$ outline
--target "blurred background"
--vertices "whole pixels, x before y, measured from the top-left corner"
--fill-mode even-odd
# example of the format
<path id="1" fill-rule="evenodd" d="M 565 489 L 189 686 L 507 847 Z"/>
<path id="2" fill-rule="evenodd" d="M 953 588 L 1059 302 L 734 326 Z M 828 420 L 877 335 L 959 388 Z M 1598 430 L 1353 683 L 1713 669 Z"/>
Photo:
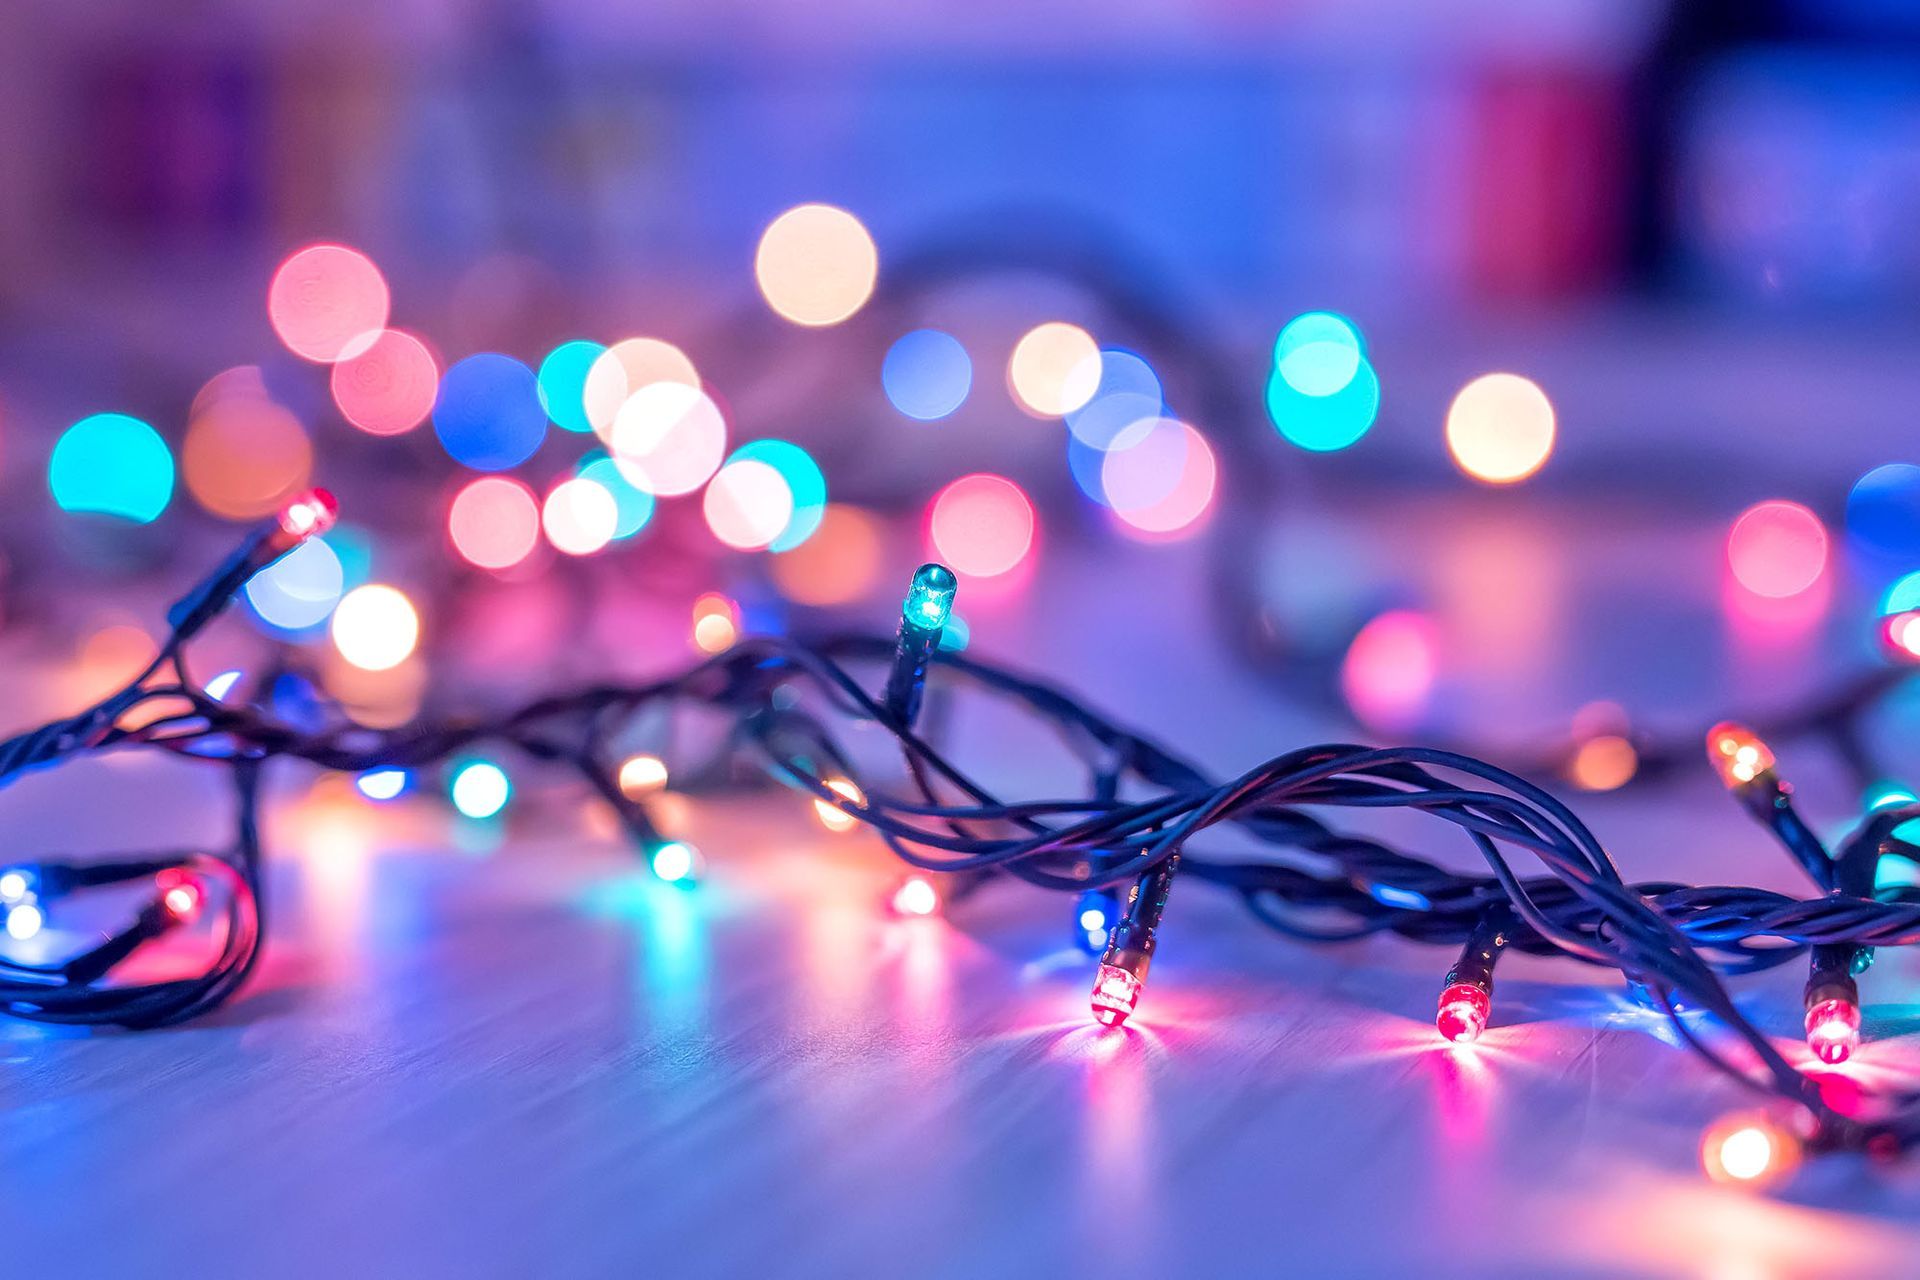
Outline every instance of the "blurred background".
<path id="1" fill-rule="evenodd" d="M 193 651 L 192 679 L 312 715 L 304 673 L 370 725 L 504 707 L 541 689 L 676 670 L 750 632 L 891 631 L 914 566 L 938 557 L 961 579 L 948 643 L 1044 675 L 1222 776 L 1315 740 L 1456 744 L 1569 792 L 1629 875 L 1807 889 L 1725 798 L 1698 750 L 1707 724 L 1786 709 L 1920 659 L 1920 7 L 1887 0 L 1243 0 L 902 3 L 12 0 L 0 5 L 0 717 L 17 729 L 88 704 L 141 670 L 163 638 L 163 610 L 257 522 L 317 484 L 338 495 L 340 524 L 261 574 Z M 276 767 L 265 817 L 276 935 L 248 998 L 182 1036 L 72 1037 L 6 1024 L 11 1237 L 125 1272 L 188 1255 L 209 1275 L 398 1248 L 474 1273 L 632 1272 L 622 1240 L 763 1263 L 837 1233 L 847 1275 L 947 1258 L 946 1272 L 1268 1269 L 1278 1248 L 1315 1274 L 1544 1274 L 1745 1276 L 1910 1273 L 1913 1188 L 1847 1167 L 1833 1218 L 1766 1201 L 1709 1201 L 1691 1164 L 1700 1121 L 1731 1092 L 1604 977 L 1518 957 L 1478 1065 L 1436 1050 L 1438 953 L 1396 941 L 1279 948 L 1222 896 L 1179 889 L 1144 1031 L 1115 1048 L 1084 1034 L 1087 962 L 1045 895 L 983 891 L 946 927 L 877 910 L 899 867 L 838 810 L 701 793 L 699 726 L 645 722 L 621 736 L 621 786 L 714 871 L 696 894 L 650 880 L 578 781 L 506 751 L 350 778 Z M 0 794 L 10 845 L 53 852 L 231 840 L 225 779 L 143 752 L 84 762 Z M 1774 740 L 1811 822 L 1834 833 L 1920 784 L 1920 704 L 1899 688 L 1821 741 Z M 935 683 L 924 722 L 983 785 L 1030 797 L 1085 786 L 1078 760 Z M 1873 1081 L 1911 1078 L 1911 960 L 1886 950 L 1872 977 Z M 1770 1033 L 1800 1036 L 1799 974 L 1742 988 Z M 35 913 L 2 943 L 12 957 L 62 955 L 86 929 Z M 1476 867 L 1479 853 L 1409 826 L 1409 849 Z"/>
<path id="2" fill-rule="evenodd" d="M 341 496 L 343 527 L 254 584 L 231 664 L 290 643 L 367 719 L 399 720 L 439 694 L 675 664 L 749 629 L 883 626 L 912 564 L 937 555 L 962 573 L 961 616 L 991 653 L 1037 656 L 1064 627 L 1099 630 L 1117 674 L 1158 660 L 1238 662 L 1360 732 L 1530 742 L 1785 697 L 1880 656 L 1874 619 L 1920 602 L 1919 317 L 1920 17 L 1884 0 L 1675 5 L 1621 0 L 1029 6 L 967 8 L 398 3 L 10 6 L 0 16 L 0 642 L 73 658 L 73 683 L 20 682 L 21 713 L 107 683 L 153 645 L 152 605 L 251 521 L 316 482 Z M 1632 776 L 1622 755 L 1585 782 Z"/>

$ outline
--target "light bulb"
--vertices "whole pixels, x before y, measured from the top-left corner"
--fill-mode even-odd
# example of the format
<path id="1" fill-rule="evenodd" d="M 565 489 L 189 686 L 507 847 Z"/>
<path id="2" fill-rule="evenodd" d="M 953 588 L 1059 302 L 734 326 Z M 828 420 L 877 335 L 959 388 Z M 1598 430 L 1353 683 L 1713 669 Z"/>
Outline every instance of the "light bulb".
<path id="1" fill-rule="evenodd" d="M 908 625 L 922 631 L 939 631 L 945 626 L 950 616 L 957 588 L 957 579 L 950 569 L 938 563 L 929 563 L 920 567 L 915 573 L 903 605 L 903 621 Z"/>
<path id="2" fill-rule="evenodd" d="M 1882 638 L 1889 653 L 1896 658 L 1908 662 L 1920 661 L 1920 610 L 1909 610 L 1887 616 L 1882 623 Z"/>
<path id="3" fill-rule="evenodd" d="M 1774 754 L 1753 731 L 1733 722 L 1722 722 L 1709 731 L 1707 742 L 1709 758 L 1728 788 L 1736 790 L 1770 774 L 1776 764 Z"/>
<path id="4" fill-rule="evenodd" d="M 665 788 L 669 780 L 669 771 L 664 762 L 657 756 L 643 754 L 630 757 L 620 766 L 616 783 L 623 795 L 630 799 L 637 799 Z"/>
<path id="5" fill-rule="evenodd" d="M 1092 991 L 1090 1002 L 1094 1018 L 1104 1026 L 1115 1027 L 1123 1025 L 1135 1010 L 1143 985 L 1142 980 L 1126 969 L 1116 965 L 1103 963 L 1098 970 Z"/>
<path id="6" fill-rule="evenodd" d="M 23 902 L 13 905 L 6 914 L 5 928 L 10 937 L 22 941 L 30 939 L 41 931 L 45 918 L 41 909 L 36 904 Z"/>
<path id="7" fill-rule="evenodd" d="M 1510 942 L 1511 911 L 1502 904 L 1495 904 L 1482 911 L 1466 940 L 1459 959 L 1444 978 L 1435 1016 L 1435 1026 L 1443 1038 L 1454 1044 L 1472 1044 L 1485 1030 L 1490 1017 L 1495 965 Z"/>
<path id="8" fill-rule="evenodd" d="M 1095 1019 L 1106 1026 L 1121 1026 L 1134 1012 L 1157 949 L 1157 932 L 1181 857 L 1176 852 L 1138 875 L 1129 891 L 1125 906 L 1116 916 L 1108 932 L 1108 940 L 1097 971 L 1090 1002 Z"/>
<path id="9" fill-rule="evenodd" d="M 1089 954 L 1098 955 L 1105 951 L 1118 910 L 1117 897 L 1110 889 L 1092 889 L 1081 892 L 1074 906 L 1074 936 L 1076 944 Z"/>
<path id="10" fill-rule="evenodd" d="M 1744 1114 L 1725 1118 L 1708 1129 L 1702 1140 L 1701 1159 L 1703 1168 L 1710 1178 L 1719 1183 L 1759 1187 L 1774 1184 L 1788 1176 L 1799 1163 L 1802 1153 L 1800 1141 L 1766 1115 Z"/>
<path id="11" fill-rule="evenodd" d="M 19 902 L 32 891 L 32 879 L 26 871 L 15 868 L 0 874 L 0 904 L 11 904 Z"/>
<path id="12" fill-rule="evenodd" d="M 649 864 L 654 874 L 664 882 L 675 884 L 691 884 L 699 868 L 699 852 L 692 846 L 682 841 L 668 841 L 657 846 L 650 855 Z"/>
<path id="13" fill-rule="evenodd" d="M 1460 1044 L 1470 1044 L 1478 1039 L 1486 1027 L 1490 1014 L 1490 992 L 1470 982 L 1456 982 L 1447 986 L 1440 994 L 1435 1026 L 1446 1040 Z"/>
<path id="14" fill-rule="evenodd" d="M 941 901 L 938 889 L 928 877 L 916 874 L 908 877 L 899 884 L 890 897 L 889 902 L 894 913 L 904 917 L 925 917 L 940 914 Z"/>
<path id="15" fill-rule="evenodd" d="M 512 788 L 507 773 L 497 765 L 487 761 L 473 761 L 460 767 L 453 777 L 450 787 L 450 796 L 455 807 L 462 815 L 476 820 L 491 818 L 500 812 L 510 800 Z"/>
<path id="16" fill-rule="evenodd" d="M 164 908 L 177 922 L 190 922 L 199 914 L 203 901 L 203 892 L 197 880 L 182 872 L 173 871 L 162 874 L 157 880 L 162 890 L 161 901 Z"/>
<path id="17" fill-rule="evenodd" d="M 901 728 L 911 728 L 919 711 L 930 661 L 937 651 L 952 610 L 958 582 L 951 570 L 937 563 L 927 563 L 915 571 L 902 606 L 902 620 L 897 633 L 893 658 L 881 701 L 891 719 Z"/>
<path id="18" fill-rule="evenodd" d="M 407 771 L 403 769 L 377 769 L 364 772 L 355 779 L 355 786 L 367 798 L 378 801 L 384 801 L 396 798 L 406 790 L 410 779 Z"/>
<path id="19" fill-rule="evenodd" d="M 322 488 L 314 488 L 298 496 L 282 509 L 278 517 L 279 526 L 283 533 L 297 542 L 308 537 L 323 535 L 332 528 L 337 518 L 338 502 L 329 490 Z"/>
<path id="20" fill-rule="evenodd" d="M 816 798 L 813 802 L 816 814 L 823 825 L 831 832 L 844 833 L 852 830 L 860 824 L 860 818 L 824 800 Z M 865 806 L 865 796 L 857 785 L 845 778 L 835 778 L 826 781 L 827 788 L 857 806 Z"/>
<path id="21" fill-rule="evenodd" d="M 1828 998 L 1817 1003 L 1806 1013 L 1805 1026 L 1807 1043 L 1811 1052 L 1825 1064 L 1838 1064 L 1846 1061 L 1858 1046 L 1860 1041 L 1861 1016 L 1858 1005 L 1844 998 Z"/>

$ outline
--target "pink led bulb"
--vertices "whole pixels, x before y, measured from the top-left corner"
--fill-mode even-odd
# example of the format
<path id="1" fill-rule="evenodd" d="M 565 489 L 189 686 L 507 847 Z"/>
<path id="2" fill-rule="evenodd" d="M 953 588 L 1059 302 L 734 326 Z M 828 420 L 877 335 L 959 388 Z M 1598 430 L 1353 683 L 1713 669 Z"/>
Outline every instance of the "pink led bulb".
<path id="1" fill-rule="evenodd" d="M 1477 1040 L 1484 1030 L 1490 1015 L 1490 997 L 1487 991 L 1472 983 L 1456 982 L 1446 987 L 1440 994 L 1435 1026 L 1446 1040 L 1456 1043 L 1471 1043 Z"/>
<path id="2" fill-rule="evenodd" d="M 1091 996 L 1091 1008 L 1096 1020 L 1106 1026 L 1117 1027 L 1125 1023 L 1136 1007 L 1142 986 L 1141 980 L 1125 968 L 1103 963 L 1099 968 Z"/>
<path id="3" fill-rule="evenodd" d="M 1843 998 L 1832 998 L 1821 1001 L 1808 1010 L 1805 1021 L 1807 1043 L 1811 1052 L 1824 1063 L 1838 1064 L 1846 1061 L 1858 1046 L 1860 1039 L 1861 1016 L 1857 1005 Z"/>
<path id="4" fill-rule="evenodd" d="M 158 876 L 158 884 L 162 891 L 161 902 L 167 913 L 179 922 L 189 922 L 198 915 L 203 901 L 203 892 L 197 880 L 185 872 L 171 870 Z"/>
<path id="5" fill-rule="evenodd" d="M 338 502 L 330 492 L 323 488 L 314 488 L 300 495 L 288 503 L 279 514 L 278 523 L 285 534 L 294 539 L 323 535 L 332 528 L 337 517 Z"/>

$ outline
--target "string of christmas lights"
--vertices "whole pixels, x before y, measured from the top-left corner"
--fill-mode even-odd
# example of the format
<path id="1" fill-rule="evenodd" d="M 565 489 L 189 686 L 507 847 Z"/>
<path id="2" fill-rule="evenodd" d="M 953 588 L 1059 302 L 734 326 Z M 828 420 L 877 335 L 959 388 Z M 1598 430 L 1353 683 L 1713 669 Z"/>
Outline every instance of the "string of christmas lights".
<path id="1" fill-rule="evenodd" d="M 1809 1054 L 1821 1064 L 1843 1063 L 1860 1047 L 1859 979 L 1878 947 L 1920 943 L 1920 892 L 1872 888 L 1882 856 L 1920 856 L 1896 831 L 1920 815 L 1920 803 L 1883 808 L 1831 850 L 1801 821 L 1767 743 L 1737 724 L 1710 732 L 1707 755 L 1734 796 L 1777 837 L 1818 891 L 1806 899 L 1752 887 L 1630 882 L 1572 810 L 1521 776 L 1461 753 L 1429 748 L 1323 744 L 1292 750 L 1227 781 L 1214 780 L 1176 753 L 1107 719 L 1057 687 L 938 648 L 958 587 L 950 570 L 930 564 L 914 575 L 895 637 L 846 636 L 814 643 L 758 634 L 681 673 L 645 684 L 599 684 L 542 698 L 500 715 L 370 729 L 323 705 L 317 722 L 282 714 L 266 680 L 247 698 L 216 698 L 191 677 L 187 648 L 253 574 L 333 522 L 334 500 L 315 490 L 248 534 L 233 554 L 168 611 L 171 633 L 152 664 L 125 688 L 87 710 L 0 743 L 0 786 L 33 769 L 107 751 L 162 750 L 229 769 L 237 797 L 235 838 L 226 850 L 38 860 L 0 870 L 7 934 L 24 941 L 78 894 L 129 894 L 131 920 L 86 949 L 51 964 L 0 963 L 0 1008 L 21 1019 L 141 1028 L 192 1018 L 229 998 L 249 974 L 265 937 L 257 795 L 263 765 L 282 758 L 365 777 L 430 767 L 487 742 L 578 772 L 611 807 L 660 879 L 691 884 L 703 868 L 700 852 L 659 832 L 641 795 L 670 776 L 664 761 L 615 753 L 617 731 L 638 716 L 689 704 L 724 713 L 732 729 L 720 758 L 683 773 L 681 786 L 722 785 L 743 761 L 804 794 L 837 823 L 866 825 L 914 871 L 892 900 L 904 913 L 925 914 L 994 876 L 1072 895 L 1074 938 L 1099 957 L 1089 1004 L 1098 1022 L 1120 1027 L 1138 1011 L 1175 880 L 1195 880 L 1237 894 L 1257 919 L 1294 939 L 1326 943 L 1384 933 L 1461 950 L 1441 984 L 1435 1024 L 1445 1040 L 1468 1045 L 1496 1020 L 1494 968 L 1508 949 L 1617 970 L 1703 1061 L 1776 1100 L 1772 1115 L 1738 1117 L 1709 1129 L 1701 1159 L 1715 1178 L 1758 1184 L 1784 1175 L 1804 1152 L 1900 1153 L 1920 1141 L 1920 1089 L 1864 1098 L 1798 1066 L 1735 1006 L 1724 979 L 1810 958 L 1804 1020 Z M 918 708 L 934 671 L 942 682 L 1000 698 L 1056 733 L 1087 771 L 1084 795 L 1012 800 L 996 794 L 915 730 Z M 1486 871 L 1470 875 L 1328 824 L 1316 810 L 1411 810 L 1443 821 L 1485 860 Z M 214 960 L 188 978 L 143 979 L 135 961 L 149 946 L 210 913 L 219 941 Z M 835 727 L 879 724 L 899 746 L 910 794 L 857 774 Z M 1263 847 L 1261 856 L 1224 857 L 1206 850 L 1206 832 L 1227 824 Z M 881 664 L 888 669 L 879 697 L 852 670 Z"/>
<path id="2" fill-rule="evenodd" d="M 1864 729 L 1865 719 L 1905 685 L 1920 664 L 1920 626 L 1913 629 L 1911 646 L 1891 638 L 1908 634 L 1894 627 L 1909 615 L 1883 619 L 1880 632 L 1890 666 L 1865 672 L 1807 699 L 1803 704 L 1753 718 L 1769 743 L 1805 743 L 1830 749 L 1855 784 L 1868 796 L 1869 807 L 1880 797 L 1871 790 L 1888 776 L 1867 744 Z M 1697 765 L 1698 747 L 1693 737 L 1634 729 L 1622 723 L 1597 733 L 1576 734 L 1538 751 L 1499 753 L 1515 770 L 1531 775 L 1560 777 L 1591 790 L 1610 790 L 1629 783 L 1650 783 L 1683 775 Z M 1586 759 L 1596 743 L 1618 743 L 1626 763 L 1623 776 L 1597 787 L 1587 778 Z"/>

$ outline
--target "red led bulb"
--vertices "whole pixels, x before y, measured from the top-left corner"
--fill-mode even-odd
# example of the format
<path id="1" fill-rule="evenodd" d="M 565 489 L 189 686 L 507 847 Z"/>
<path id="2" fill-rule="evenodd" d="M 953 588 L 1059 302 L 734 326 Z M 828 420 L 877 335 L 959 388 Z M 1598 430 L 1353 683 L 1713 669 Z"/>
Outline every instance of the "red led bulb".
<path id="1" fill-rule="evenodd" d="M 1486 1027 L 1490 1013 L 1490 994 L 1481 987 L 1472 983 L 1456 982 L 1446 987 L 1440 994 L 1435 1026 L 1446 1040 L 1456 1043 L 1471 1043 L 1478 1039 Z"/>
<path id="2" fill-rule="evenodd" d="M 1091 1008 L 1096 1020 L 1105 1026 L 1116 1027 L 1125 1023 L 1136 1007 L 1142 986 L 1141 980 L 1128 970 L 1116 965 L 1103 963 L 1099 968 L 1091 995 Z"/>
<path id="3" fill-rule="evenodd" d="M 1831 998 L 1818 1002 L 1808 1010 L 1805 1021 L 1807 1043 L 1811 1052 L 1824 1063 L 1838 1064 L 1846 1061 L 1858 1046 L 1860 1039 L 1861 1015 L 1857 1005 L 1843 998 Z"/>
<path id="4" fill-rule="evenodd" d="M 1709 759 L 1729 790 L 1737 790 L 1771 772 L 1775 766 L 1775 757 L 1765 743 L 1752 730 L 1733 722 L 1722 722 L 1711 729 L 1707 737 Z"/>

